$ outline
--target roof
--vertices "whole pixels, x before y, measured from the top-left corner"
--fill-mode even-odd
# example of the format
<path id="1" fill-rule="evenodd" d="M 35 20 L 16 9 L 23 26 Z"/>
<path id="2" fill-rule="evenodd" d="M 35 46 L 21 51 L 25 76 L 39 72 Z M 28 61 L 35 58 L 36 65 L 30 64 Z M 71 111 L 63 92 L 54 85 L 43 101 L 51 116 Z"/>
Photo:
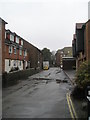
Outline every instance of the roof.
<path id="1" fill-rule="evenodd" d="M 0 17 L 0 21 L 1 19 L 5 24 L 9 24 L 6 22 Z"/>
<path id="2" fill-rule="evenodd" d="M 63 60 L 75 60 L 75 58 L 73 57 L 62 57 Z"/>
<path id="3" fill-rule="evenodd" d="M 86 25 L 89 21 L 90 23 L 90 19 L 85 23 Z"/>

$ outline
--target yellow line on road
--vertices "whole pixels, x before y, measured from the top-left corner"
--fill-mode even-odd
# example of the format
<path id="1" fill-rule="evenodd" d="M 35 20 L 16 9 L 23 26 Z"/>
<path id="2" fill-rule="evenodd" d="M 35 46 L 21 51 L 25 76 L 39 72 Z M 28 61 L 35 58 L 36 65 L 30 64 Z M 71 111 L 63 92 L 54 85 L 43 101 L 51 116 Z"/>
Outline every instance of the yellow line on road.
<path id="1" fill-rule="evenodd" d="M 72 120 L 74 117 L 71 107 L 68 95 L 68 92 L 67 95 L 66 95 L 69 108 L 69 109 L 71 115 Z"/>
<path id="2" fill-rule="evenodd" d="M 74 106 L 70 97 L 70 94 L 68 94 L 69 99 L 73 110 L 73 112 L 75 116 L 75 118 L 78 118 L 74 108 Z"/>

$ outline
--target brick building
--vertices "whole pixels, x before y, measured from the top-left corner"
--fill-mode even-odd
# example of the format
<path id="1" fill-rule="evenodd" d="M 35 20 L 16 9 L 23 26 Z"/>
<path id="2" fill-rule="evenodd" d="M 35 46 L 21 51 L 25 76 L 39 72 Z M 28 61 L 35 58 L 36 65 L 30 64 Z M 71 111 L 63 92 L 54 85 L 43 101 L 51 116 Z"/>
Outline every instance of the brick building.
<path id="1" fill-rule="evenodd" d="M 64 48 L 57 51 L 56 56 L 56 66 L 60 66 L 59 67 L 63 65 L 63 59 L 61 58 L 66 57 L 72 57 L 72 47 L 64 47 Z"/>
<path id="2" fill-rule="evenodd" d="M 39 68 L 41 69 L 42 67 L 42 54 L 41 50 L 40 50 L 36 47 L 30 43 L 28 41 L 24 40 L 24 47 L 28 49 L 27 50 L 29 55 L 30 67 L 32 68 L 36 68 L 34 69 Z"/>
<path id="3" fill-rule="evenodd" d="M 55 57 L 56 55 L 56 66 L 60 67 L 61 63 L 61 51 L 59 50 L 57 51 Z"/>
<path id="4" fill-rule="evenodd" d="M 15 70 L 13 69 L 17 69 L 22 70 L 27 68 L 28 66 L 29 59 L 28 58 L 28 53 L 26 48 L 24 48 L 24 45 L 23 40 L 24 42 L 23 38 L 22 38 L 15 33 L 11 32 L 10 30 L 6 30 L 5 33 L 5 40 L 4 47 L 5 53 L 4 51 L 5 55 L 5 70 L 3 70 L 9 72 Z"/>
<path id="5" fill-rule="evenodd" d="M 77 58 L 76 59 L 76 65 L 77 69 L 78 69 L 81 63 L 85 61 L 90 61 L 90 20 L 89 20 L 85 23 L 76 23 L 75 34 L 73 36 L 72 46 L 73 48 L 73 57 Z"/>
<path id="6" fill-rule="evenodd" d="M 4 72 L 5 63 L 4 62 L 5 56 L 4 52 L 5 54 L 4 50 L 4 46 L 5 36 L 5 25 L 8 23 L 6 22 L 1 18 L 0 19 L 0 73 L 1 75 L 3 71 Z"/>
<path id="7" fill-rule="evenodd" d="M 6 22 L 0 18 L 0 22 L 1 30 L 0 32 L 1 36 L 0 34 L 1 39 L 0 37 L 1 42 L 0 51 L 1 53 L 0 54 L 2 59 L 0 59 L 1 63 L 0 61 L 1 70 L 0 72 L 1 74 L 5 72 L 12 72 L 18 70 L 23 70 L 29 68 L 42 68 L 42 54 L 40 50 L 39 49 L 28 42 L 14 32 L 12 32 L 9 30 L 5 30 L 5 26 Z"/>

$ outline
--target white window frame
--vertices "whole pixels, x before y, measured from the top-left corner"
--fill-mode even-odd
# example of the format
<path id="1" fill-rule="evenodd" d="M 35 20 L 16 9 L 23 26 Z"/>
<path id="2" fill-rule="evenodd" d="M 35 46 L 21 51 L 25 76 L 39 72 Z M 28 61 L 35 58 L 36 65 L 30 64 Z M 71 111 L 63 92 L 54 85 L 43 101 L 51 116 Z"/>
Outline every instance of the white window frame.
<path id="1" fill-rule="evenodd" d="M 21 44 L 23 47 L 23 40 L 21 40 Z"/>
<path id="2" fill-rule="evenodd" d="M 12 46 L 9 46 L 9 53 L 12 53 L 13 51 Z"/>
<path id="3" fill-rule="evenodd" d="M 19 43 L 19 37 L 16 36 L 16 43 L 20 44 Z"/>
<path id="4" fill-rule="evenodd" d="M 10 34 L 10 41 L 13 41 L 14 43 L 14 38 L 13 34 Z"/>

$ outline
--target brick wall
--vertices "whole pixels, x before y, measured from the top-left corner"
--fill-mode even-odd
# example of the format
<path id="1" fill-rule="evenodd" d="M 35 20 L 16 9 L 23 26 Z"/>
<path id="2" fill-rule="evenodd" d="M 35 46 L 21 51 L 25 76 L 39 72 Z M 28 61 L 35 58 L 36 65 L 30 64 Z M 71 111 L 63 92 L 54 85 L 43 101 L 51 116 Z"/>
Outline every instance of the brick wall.
<path id="1" fill-rule="evenodd" d="M 86 60 L 89 61 L 90 61 L 90 19 L 88 22 L 87 20 L 86 27 Z"/>
<path id="2" fill-rule="evenodd" d="M 24 48 L 27 48 L 28 52 L 28 54 L 30 62 L 30 67 L 33 68 L 41 67 L 42 69 L 42 54 L 40 50 L 28 42 L 26 41 L 24 41 Z M 38 62 L 39 60 L 39 64 Z"/>
<path id="3" fill-rule="evenodd" d="M 59 50 L 56 54 L 56 66 L 60 67 L 61 55 Z"/>

